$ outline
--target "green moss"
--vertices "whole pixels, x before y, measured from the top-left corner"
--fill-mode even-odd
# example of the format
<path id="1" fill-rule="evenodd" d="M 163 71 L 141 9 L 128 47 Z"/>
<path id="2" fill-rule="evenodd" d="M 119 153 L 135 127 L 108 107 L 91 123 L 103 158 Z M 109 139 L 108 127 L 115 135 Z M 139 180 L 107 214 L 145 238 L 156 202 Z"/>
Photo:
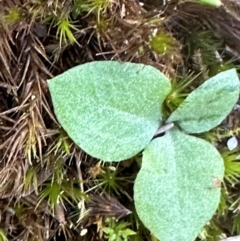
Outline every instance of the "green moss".
<path id="1" fill-rule="evenodd" d="M 156 35 L 152 35 L 150 38 L 149 45 L 152 50 L 153 51 L 158 54 L 168 54 L 173 52 L 176 40 L 169 34 L 160 32 L 157 32 Z"/>
<path id="2" fill-rule="evenodd" d="M 16 7 L 12 7 L 14 8 L 9 9 L 8 13 L 7 13 L 0 18 L 0 19 L 4 26 L 5 25 L 9 25 L 19 22 L 21 18 L 21 12 L 20 8 Z"/>

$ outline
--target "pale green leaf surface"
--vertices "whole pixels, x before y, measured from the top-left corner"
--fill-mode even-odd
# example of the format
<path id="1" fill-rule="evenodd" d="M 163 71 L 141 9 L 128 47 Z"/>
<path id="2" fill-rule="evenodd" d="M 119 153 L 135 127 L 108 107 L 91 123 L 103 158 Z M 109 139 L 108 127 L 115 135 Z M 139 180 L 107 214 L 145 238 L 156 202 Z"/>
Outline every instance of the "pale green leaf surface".
<path id="1" fill-rule="evenodd" d="M 136 178 L 134 188 L 134 199 L 137 212 L 140 218 L 148 229 L 161 241 L 194 241 L 201 229 L 211 218 L 218 206 L 220 198 L 220 189 L 217 185 L 218 180 L 223 180 L 224 170 L 224 166 L 223 159 L 215 148 L 207 142 L 199 138 L 187 135 L 181 132 L 177 128 L 169 131 L 162 137 L 154 139 L 143 152 L 142 167 Z"/>
<path id="2" fill-rule="evenodd" d="M 201 133 L 209 130 L 215 127 L 221 123 L 224 119 L 231 111 L 237 101 L 239 97 L 239 80 L 235 69 L 231 69 L 220 73 L 206 81 L 199 87 L 189 94 L 188 96 L 180 105 L 170 116 L 167 122 L 176 122 L 184 130 L 189 133 Z"/>
<path id="3" fill-rule="evenodd" d="M 138 153 L 149 143 L 161 122 L 161 105 L 171 88 L 169 79 L 154 67 L 141 64 L 129 63 L 121 63 L 114 61 L 98 61 L 81 65 L 71 69 L 58 76 L 55 77 L 48 82 L 55 113 L 59 122 L 75 143 L 92 156 L 107 161 L 120 161 L 131 157 Z"/>

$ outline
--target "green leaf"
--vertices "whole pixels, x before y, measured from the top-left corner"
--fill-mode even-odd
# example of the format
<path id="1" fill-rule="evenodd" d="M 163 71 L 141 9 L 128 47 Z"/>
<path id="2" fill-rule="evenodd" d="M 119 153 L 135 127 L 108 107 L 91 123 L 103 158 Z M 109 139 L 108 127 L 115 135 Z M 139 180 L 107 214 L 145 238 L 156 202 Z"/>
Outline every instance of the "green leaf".
<path id="1" fill-rule="evenodd" d="M 149 143 L 161 123 L 161 105 L 171 88 L 169 79 L 154 67 L 141 64 L 129 63 L 121 63 L 114 61 L 98 61 L 81 65 L 71 69 L 52 79 L 48 82 L 55 112 L 58 120 L 62 126 L 75 143 L 92 156 L 107 161 L 118 161 L 130 158 L 138 153 Z"/>
<path id="2" fill-rule="evenodd" d="M 220 73 L 205 82 L 199 87 L 189 94 L 188 96 L 180 105 L 170 116 L 167 122 L 176 122 L 184 130 L 189 133 L 199 133 L 207 131 L 213 128 L 221 123 L 224 119 L 231 111 L 237 101 L 239 97 L 239 81 L 238 76 L 235 69 L 231 69 Z"/>
<path id="3" fill-rule="evenodd" d="M 5 231 L 1 228 L 0 231 L 0 240 L 3 241 L 8 241 L 9 240 L 6 235 Z"/>
<path id="4" fill-rule="evenodd" d="M 109 234 L 113 234 L 114 232 L 115 231 L 111 228 L 107 227 L 103 227 L 102 230 L 104 233 Z"/>
<path id="5" fill-rule="evenodd" d="M 137 233 L 132 230 L 128 228 L 127 228 L 125 229 L 121 231 L 120 231 L 122 236 L 125 238 L 127 238 L 129 236 L 134 235 Z"/>
<path id="6" fill-rule="evenodd" d="M 119 231 L 124 230 L 128 225 L 129 227 L 129 223 L 125 222 L 121 222 L 116 226 L 115 230 L 116 228 L 116 231 Z"/>
<path id="7" fill-rule="evenodd" d="M 219 7 L 223 4 L 222 3 L 220 0 L 198 0 L 199 3 L 210 5 L 214 7 Z"/>
<path id="8" fill-rule="evenodd" d="M 216 149 L 210 144 L 202 139 L 187 135 L 181 132 L 177 128 L 169 131 L 162 137 L 154 139 L 144 151 L 143 154 L 142 167 L 136 178 L 134 188 L 134 197 L 137 213 L 145 225 L 156 237 L 162 241 L 194 241 L 203 226 L 207 223 L 214 213 L 218 206 L 220 199 L 220 190 L 219 183 L 223 180 L 224 170 L 223 159 Z"/>

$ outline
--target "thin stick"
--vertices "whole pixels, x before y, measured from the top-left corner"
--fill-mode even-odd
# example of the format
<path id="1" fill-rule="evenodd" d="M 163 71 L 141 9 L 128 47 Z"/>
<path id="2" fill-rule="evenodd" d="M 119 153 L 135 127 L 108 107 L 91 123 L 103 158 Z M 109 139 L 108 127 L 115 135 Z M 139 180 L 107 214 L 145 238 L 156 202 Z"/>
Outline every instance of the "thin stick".
<path id="1" fill-rule="evenodd" d="M 154 137 L 153 138 L 171 129 L 174 127 L 174 123 L 172 122 L 167 124 L 163 126 L 162 126 L 158 129 L 154 135 Z"/>

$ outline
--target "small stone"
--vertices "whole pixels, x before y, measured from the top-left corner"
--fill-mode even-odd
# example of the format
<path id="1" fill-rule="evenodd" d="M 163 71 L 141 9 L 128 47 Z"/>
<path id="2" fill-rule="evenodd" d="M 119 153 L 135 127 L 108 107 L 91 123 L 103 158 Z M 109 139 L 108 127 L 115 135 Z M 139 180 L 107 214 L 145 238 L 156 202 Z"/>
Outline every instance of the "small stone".
<path id="1" fill-rule="evenodd" d="M 238 146 L 238 141 L 236 137 L 231 137 L 227 142 L 227 146 L 230 151 L 234 149 Z"/>

